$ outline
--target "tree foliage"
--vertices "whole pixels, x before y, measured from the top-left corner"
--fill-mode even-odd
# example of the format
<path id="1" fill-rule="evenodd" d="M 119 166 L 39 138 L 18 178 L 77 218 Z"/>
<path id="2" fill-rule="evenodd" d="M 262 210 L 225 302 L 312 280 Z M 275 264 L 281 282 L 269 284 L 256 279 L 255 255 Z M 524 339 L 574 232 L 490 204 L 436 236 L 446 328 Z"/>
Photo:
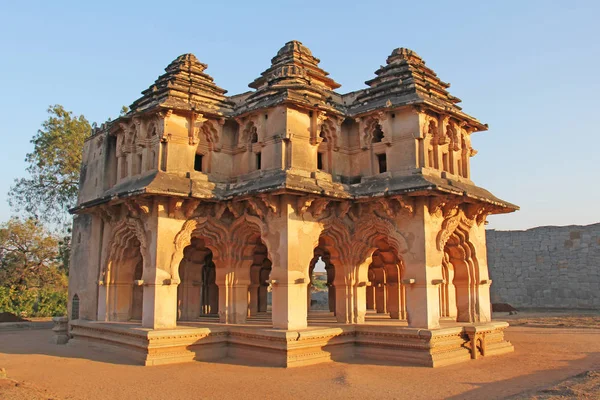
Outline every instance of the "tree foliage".
<path id="1" fill-rule="evenodd" d="M 8 311 L 17 314 L 24 313 L 28 316 L 46 316 L 64 314 L 66 308 L 67 286 L 67 278 L 64 268 L 64 257 L 59 238 L 45 229 L 40 223 L 32 219 L 21 221 L 15 217 L 0 226 L 0 312 Z"/>
<path id="2" fill-rule="evenodd" d="M 34 150 L 26 155 L 28 177 L 17 179 L 9 194 L 9 202 L 15 211 L 22 211 L 35 218 L 46 222 L 64 224 L 68 219 L 68 208 L 73 206 L 76 201 L 78 188 L 83 146 L 85 139 L 90 133 L 91 125 L 83 115 L 76 116 L 71 112 L 66 110 L 60 105 L 55 105 L 48 108 L 49 116 L 40 129 L 30 142 L 34 145 Z"/>

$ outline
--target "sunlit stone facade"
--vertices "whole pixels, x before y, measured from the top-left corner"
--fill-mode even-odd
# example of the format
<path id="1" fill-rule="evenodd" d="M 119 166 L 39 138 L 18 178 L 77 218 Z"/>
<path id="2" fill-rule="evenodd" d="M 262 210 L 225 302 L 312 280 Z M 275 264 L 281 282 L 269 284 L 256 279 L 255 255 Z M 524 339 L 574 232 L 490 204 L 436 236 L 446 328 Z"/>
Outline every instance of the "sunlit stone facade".
<path id="1" fill-rule="evenodd" d="M 470 180 L 470 158 L 476 154 L 469 136 L 488 127 L 462 111 L 447 87 L 414 51 L 396 48 L 365 89 L 343 95 L 336 91 L 340 86 L 319 67 L 319 62 L 303 44 L 293 40 L 280 49 L 267 70 L 249 86 L 254 90 L 230 97 L 204 72 L 207 67 L 189 53 L 176 58 L 124 115 L 95 129 L 85 145 L 73 239 L 74 247 L 70 275 L 70 298 L 77 296 L 77 310 L 70 304 L 72 334 L 76 342 L 92 338 L 142 348 L 145 364 L 231 356 L 250 357 L 270 350 L 275 365 L 298 365 L 346 356 L 388 358 L 433 366 L 513 350 L 502 337 L 503 323 L 492 323 L 484 227 L 487 214 L 515 211 L 516 207 L 493 196 Z M 330 315 L 323 332 L 309 324 L 311 272 L 319 258 L 326 264 Z M 114 332 L 128 328 L 130 338 L 143 335 L 149 343 L 133 345 Z M 174 340 L 169 355 L 153 347 L 152 336 L 165 348 Z M 369 323 L 369 315 L 379 316 L 381 324 Z M 239 327 L 254 329 L 255 340 Z M 192 342 L 172 339 L 192 336 Z M 256 335 L 270 338 L 262 343 Z"/>

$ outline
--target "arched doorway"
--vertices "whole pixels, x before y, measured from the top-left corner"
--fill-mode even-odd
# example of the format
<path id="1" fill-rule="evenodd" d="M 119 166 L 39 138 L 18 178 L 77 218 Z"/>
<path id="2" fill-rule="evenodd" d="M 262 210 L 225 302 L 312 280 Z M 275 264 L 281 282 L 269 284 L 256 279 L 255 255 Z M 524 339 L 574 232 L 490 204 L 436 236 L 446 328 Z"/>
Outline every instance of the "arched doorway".
<path id="1" fill-rule="evenodd" d="M 190 244 L 183 251 L 184 256 L 179 267 L 179 272 L 181 281 L 178 287 L 178 320 L 194 320 L 201 316 L 205 316 L 218 315 L 219 307 L 219 289 L 216 283 L 216 274 L 215 265 L 212 261 L 212 251 L 206 247 L 204 240 L 197 238 L 192 238 Z"/>
<path id="2" fill-rule="evenodd" d="M 334 285 L 335 273 L 335 269 L 331 259 L 331 254 L 325 249 L 326 245 L 324 240 L 322 244 L 314 250 L 314 256 L 309 265 L 309 273 L 310 279 L 307 297 L 307 304 L 308 312 L 313 311 L 324 311 L 333 313 L 335 316 L 335 289 Z"/>
<path id="3" fill-rule="evenodd" d="M 106 301 L 107 319 L 110 321 L 118 321 L 141 320 L 142 316 L 143 302 L 143 289 L 142 285 L 143 260 L 140 248 L 140 243 L 135 237 L 131 237 L 125 243 L 124 247 L 119 248 L 112 252 L 110 259 L 107 266 L 105 282 L 106 288 Z"/>
<path id="4" fill-rule="evenodd" d="M 393 319 L 406 319 L 405 288 L 401 282 L 402 278 L 403 264 L 402 259 L 397 256 L 395 251 L 389 244 L 385 238 L 381 238 L 375 242 L 377 247 L 372 256 L 368 271 L 368 278 L 366 290 L 366 309 L 381 314 L 387 314 Z"/>
<path id="5" fill-rule="evenodd" d="M 479 284 L 479 270 L 474 248 L 469 241 L 467 230 L 459 226 L 445 244 L 442 265 L 443 282 L 440 288 L 440 317 L 461 322 L 480 322 L 479 297 L 477 292 Z"/>

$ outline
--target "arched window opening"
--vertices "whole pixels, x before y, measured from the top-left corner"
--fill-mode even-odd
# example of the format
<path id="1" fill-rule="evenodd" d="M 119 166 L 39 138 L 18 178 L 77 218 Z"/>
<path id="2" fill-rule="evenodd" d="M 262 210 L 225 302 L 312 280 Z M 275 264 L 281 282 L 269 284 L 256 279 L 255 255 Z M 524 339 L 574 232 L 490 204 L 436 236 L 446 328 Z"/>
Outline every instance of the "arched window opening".
<path id="1" fill-rule="evenodd" d="M 76 293 L 72 298 L 71 309 L 71 320 L 75 320 L 79 319 L 79 314 L 80 302 L 79 297 Z"/>

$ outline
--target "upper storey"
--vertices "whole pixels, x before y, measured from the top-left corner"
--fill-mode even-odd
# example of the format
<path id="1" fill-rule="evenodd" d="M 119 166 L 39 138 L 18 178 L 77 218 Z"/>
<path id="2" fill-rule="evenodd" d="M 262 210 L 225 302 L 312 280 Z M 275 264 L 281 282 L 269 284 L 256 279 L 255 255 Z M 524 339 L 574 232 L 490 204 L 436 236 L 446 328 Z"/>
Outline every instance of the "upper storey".
<path id="1" fill-rule="evenodd" d="M 78 208 L 83 208 L 115 198 L 146 193 L 212 199 L 223 199 L 272 191 L 317 194 L 338 198 L 359 198 L 403 193 L 416 196 L 451 193 L 490 203 L 507 212 L 516 208 L 474 185 L 470 178 L 470 158 L 476 153 L 471 146 L 470 136 L 473 132 L 487 130 L 487 126 L 462 111 L 457 105 L 460 100 L 447 91 L 449 85 L 440 80 L 417 54 L 407 49 L 395 49 L 365 89 L 342 95 L 335 91 L 340 87 L 319 65 L 319 60 L 300 42 L 292 41 L 285 44 L 271 61 L 271 66 L 249 85 L 252 91 L 230 97 L 204 72 L 207 67 L 190 54 L 180 56 L 169 65 L 161 76 L 132 104 L 130 113 L 95 130 L 85 145 Z"/>

